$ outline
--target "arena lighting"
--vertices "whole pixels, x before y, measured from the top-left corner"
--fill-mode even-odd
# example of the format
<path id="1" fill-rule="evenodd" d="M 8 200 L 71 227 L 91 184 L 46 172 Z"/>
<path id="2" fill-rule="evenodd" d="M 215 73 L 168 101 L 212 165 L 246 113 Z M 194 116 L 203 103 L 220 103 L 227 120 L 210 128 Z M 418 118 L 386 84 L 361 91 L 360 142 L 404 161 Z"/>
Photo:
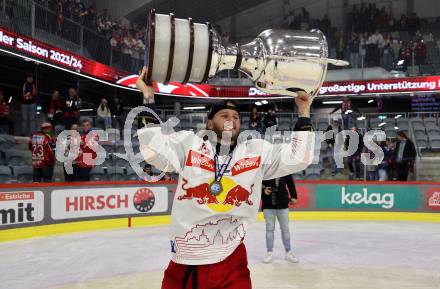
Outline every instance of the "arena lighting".
<path id="1" fill-rule="evenodd" d="M 400 114 L 397 115 L 393 118 L 397 119 L 403 116 Z"/>
<path id="2" fill-rule="evenodd" d="M 262 104 L 262 103 L 258 101 L 254 103 L 258 106 L 261 106 Z"/>
<path id="3" fill-rule="evenodd" d="M 387 122 L 383 122 L 379 124 L 378 127 L 381 127 L 385 125 L 386 123 Z"/>
<path id="4" fill-rule="evenodd" d="M 368 101 L 368 104 L 373 103 L 375 101 L 372 99 Z"/>
<path id="5" fill-rule="evenodd" d="M 323 101 L 322 104 L 340 104 L 344 101 Z"/>
<path id="6" fill-rule="evenodd" d="M 262 100 L 261 103 L 264 104 L 268 104 L 268 101 L 266 100 Z"/>
<path id="7" fill-rule="evenodd" d="M 62 67 L 51 64 L 29 57 L 27 58 L 30 59 L 35 62 L 39 64 L 43 64 L 49 66 L 53 68 L 62 70 L 66 72 L 70 73 L 86 78 L 105 84 L 115 87 L 139 92 L 139 90 L 134 88 L 132 88 L 125 86 L 118 85 L 105 81 L 101 80 L 97 78 L 86 75 L 78 72 L 63 68 Z M 0 51 L 5 53 L 8 54 L 13 55 L 20 58 L 23 58 L 23 56 L 19 54 L 3 49 L 0 48 Z"/>
<path id="8" fill-rule="evenodd" d="M 394 129 L 397 130 L 400 128 L 397 126 L 395 126 Z"/>
<path id="9" fill-rule="evenodd" d="M 78 111 L 83 112 L 87 112 L 94 111 L 94 109 L 81 109 Z"/>
<path id="10" fill-rule="evenodd" d="M 183 110 L 203 110 L 207 108 L 204 106 L 186 106 L 188 107 L 184 107 Z"/>
<path id="11" fill-rule="evenodd" d="M 8 102 L 10 104 L 13 98 L 11 97 L 13 96 L 10 96 Z"/>

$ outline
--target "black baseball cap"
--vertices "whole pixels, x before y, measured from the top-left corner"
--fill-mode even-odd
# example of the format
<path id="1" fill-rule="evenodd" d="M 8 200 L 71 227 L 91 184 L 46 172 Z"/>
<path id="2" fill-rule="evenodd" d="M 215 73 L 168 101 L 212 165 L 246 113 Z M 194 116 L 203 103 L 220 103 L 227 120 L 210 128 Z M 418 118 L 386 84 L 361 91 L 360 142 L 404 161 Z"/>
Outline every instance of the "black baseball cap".
<path id="1" fill-rule="evenodd" d="M 233 101 L 229 100 L 216 104 L 212 105 L 208 113 L 208 119 L 213 119 L 214 115 L 221 110 L 226 109 L 230 109 L 236 111 L 239 115 L 240 113 L 237 107 Z"/>

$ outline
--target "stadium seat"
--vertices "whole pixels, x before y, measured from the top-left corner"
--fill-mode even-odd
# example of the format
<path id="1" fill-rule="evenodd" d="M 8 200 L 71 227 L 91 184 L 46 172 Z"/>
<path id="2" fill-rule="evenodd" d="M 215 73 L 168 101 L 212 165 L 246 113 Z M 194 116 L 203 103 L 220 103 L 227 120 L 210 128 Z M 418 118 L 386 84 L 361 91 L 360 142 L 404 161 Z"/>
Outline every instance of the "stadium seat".
<path id="1" fill-rule="evenodd" d="M 356 118 L 356 125 L 359 129 L 364 130 L 365 130 L 367 126 L 365 118 L 364 120 L 357 120 Z"/>
<path id="2" fill-rule="evenodd" d="M 99 166 L 92 169 L 90 173 L 90 181 L 106 181 L 108 180 L 107 176 L 103 167 Z"/>
<path id="3" fill-rule="evenodd" d="M 420 71 L 419 66 L 408 66 L 407 71 L 409 76 L 418 76 L 420 72 L 418 71 Z"/>
<path id="4" fill-rule="evenodd" d="M 15 141 L 15 137 L 11 135 L 5 134 L 1 134 L 0 137 L 0 151 L 2 151 L 4 152 L 14 147 L 16 143 Z"/>
<path id="5" fill-rule="evenodd" d="M 428 148 L 428 143 L 427 139 L 417 139 L 416 142 L 416 147 L 420 149 L 423 149 Z"/>
<path id="6" fill-rule="evenodd" d="M 435 70 L 433 66 L 431 65 L 421 65 L 420 68 L 420 74 L 424 76 L 426 76 L 431 75 L 435 73 Z"/>
<path id="7" fill-rule="evenodd" d="M 23 153 L 23 151 L 14 149 L 9 149 L 11 150 L 7 150 L 5 154 L 6 158 L 6 164 L 12 166 L 20 166 L 24 164 Z"/>
<path id="8" fill-rule="evenodd" d="M 126 169 L 127 173 L 125 176 L 125 180 L 140 180 L 139 176 L 136 173 L 131 167 L 129 167 Z"/>
<path id="9" fill-rule="evenodd" d="M 63 131 L 65 130 L 65 126 L 63 125 L 56 125 L 54 129 L 55 134 L 58 135 Z"/>
<path id="10" fill-rule="evenodd" d="M 328 120 L 326 119 L 320 119 L 317 121 L 317 125 L 316 129 L 319 131 L 325 131 L 327 128 L 329 124 Z"/>
<path id="11" fill-rule="evenodd" d="M 114 165 L 113 161 L 112 156 L 107 156 L 103 163 L 99 166 L 106 167 L 110 167 Z"/>
<path id="12" fill-rule="evenodd" d="M 387 138 L 396 138 L 397 135 L 397 131 L 394 129 L 389 129 L 391 130 L 387 130 L 385 131 Z"/>
<path id="13" fill-rule="evenodd" d="M 12 177 L 11 169 L 9 167 L 5 166 L 0 166 L 0 183 L 7 183 L 11 181 Z"/>
<path id="14" fill-rule="evenodd" d="M 430 129 L 428 132 L 428 137 L 431 139 L 435 139 L 440 138 L 440 129 Z"/>
<path id="15" fill-rule="evenodd" d="M 123 159 L 119 158 L 116 157 L 113 162 L 113 164 L 115 167 L 119 167 L 123 168 L 124 167 L 126 168 L 130 166 L 129 162 Z"/>
<path id="16" fill-rule="evenodd" d="M 105 150 L 107 155 L 110 154 L 114 153 L 115 151 L 114 144 L 111 142 L 101 142 L 100 144 L 104 149 Z"/>
<path id="17" fill-rule="evenodd" d="M 107 168 L 107 173 L 109 182 L 110 181 L 118 181 L 125 180 L 125 175 L 124 170 L 123 168 L 118 166 L 113 166 L 115 167 L 111 167 Z"/>
<path id="18" fill-rule="evenodd" d="M 290 126 L 291 124 L 291 123 L 287 121 L 283 121 L 281 122 L 280 123 L 278 129 L 278 130 L 283 131 L 288 131 L 292 128 Z"/>
<path id="19" fill-rule="evenodd" d="M 417 140 L 420 139 L 426 140 L 427 139 L 427 135 L 425 131 L 417 130 L 415 132 L 414 130 L 414 135 Z"/>
<path id="20" fill-rule="evenodd" d="M 431 149 L 440 149 L 440 139 L 436 139 L 434 140 L 430 140 L 430 145 Z"/>
<path id="21" fill-rule="evenodd" d="M 122 142 L 118 142 L 120 143 L 116 143 L 114 147 L 114 152 L 116 153 L 125 154 L 126 152 L 124 145 Z"/>
<path id="22" fill-rule="evenodd" d="M 397 124 L 398 130 L 408 130 L 409 128 L 408 119 L 404 118 L 406 119 L 399 119 L 397 120 Z"/>
<path id="23" fill-rule="evenodd" d="M 109 128 L 106 130 L 108 137 L 108 141 L 119 141 L 120 139 L 120 130 L 118 129 L 113 128 Z"/>
<path id="24" fill-rule="evenodd" d="M 13 175 L 16 181 L 20 183 L 28 183 L 33 182 L 33 170 L 32 166 L 13 166 L 12 168 L 13 172 Z"/>
<path id="25" fill-rule="evenodd" d="M 425 126 L 427 129 L 438 128 L 437 122 L 435 118 L 426 118 L 424 121 Z"/>
<path id="26" fill-rule="evenodd" d="M 292 115 L 288 113 L 283 113 L 278 116 L 278 117 L 280 121 L 287 121 L 291 122 L 292 120 Z"/>
<path id="27" fill-rule="evenodd" d="M 206 122 L 204 120 L 204 116 L 202 115 L 193 115 L 191 119 L 193 123 L 202 123 Z"/>
<path id="28" fill-rule="evenodd" d="M 370 128 L 372 129 L 374 128 L 378 128 L 378 126 L 382 121 L 376 118 L 371 119 L 369 120 L 370 124 Z"/>

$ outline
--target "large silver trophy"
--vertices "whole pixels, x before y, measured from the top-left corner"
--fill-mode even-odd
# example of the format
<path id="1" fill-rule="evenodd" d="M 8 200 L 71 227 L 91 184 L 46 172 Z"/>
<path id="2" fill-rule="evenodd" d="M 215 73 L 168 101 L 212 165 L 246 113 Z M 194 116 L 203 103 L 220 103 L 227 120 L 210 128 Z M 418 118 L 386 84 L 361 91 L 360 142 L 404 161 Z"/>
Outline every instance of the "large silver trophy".
<path id="1" fill-rule="evenodd" d="M 303 89 L 313 97 L 317 94 L 324 80 L 328 63 L 340 66 L 348 65 L 347 61 L 328 59 L 328 48 L 326 38 L 320 30 L 302 31 L 280 30 L 273 29 L 265 30 L 250 43 L 239 46 L 238 44 L 223 46 L 217 32 L 208 24 L 194 23 L 191 18 L 187 19 L 179 19 L 172 15 L 157 14 L 152 9 L 149 14 L 146 41 L 145 65 L 149 68 L 145 81 L 150 82 L 185 82 L 202 83 L 215 76 L 217 72 L 227 69 L 237 69 L 246 74 L 254 83 L 257 88 L 267 93 L 274 94 L 297 96 L 296 92 Z"/>

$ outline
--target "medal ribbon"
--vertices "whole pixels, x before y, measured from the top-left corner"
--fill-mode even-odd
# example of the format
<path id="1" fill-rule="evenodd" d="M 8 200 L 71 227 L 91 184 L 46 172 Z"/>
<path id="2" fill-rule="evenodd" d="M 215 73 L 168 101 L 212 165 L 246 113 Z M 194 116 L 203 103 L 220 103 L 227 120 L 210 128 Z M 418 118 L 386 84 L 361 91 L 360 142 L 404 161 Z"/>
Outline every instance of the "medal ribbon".
<path id="1" fill-rule="evenodd" d="M 214 156 L 215 175 L 215 182 L 220 182 L 226 170 L 229 165 L 231 160 L 232 160 L 232 156 L 230 154 L 228 157 L 228 161 L 223 164 L 219 164 L 218 160 L 218 156 L 216 153 Z"/>

